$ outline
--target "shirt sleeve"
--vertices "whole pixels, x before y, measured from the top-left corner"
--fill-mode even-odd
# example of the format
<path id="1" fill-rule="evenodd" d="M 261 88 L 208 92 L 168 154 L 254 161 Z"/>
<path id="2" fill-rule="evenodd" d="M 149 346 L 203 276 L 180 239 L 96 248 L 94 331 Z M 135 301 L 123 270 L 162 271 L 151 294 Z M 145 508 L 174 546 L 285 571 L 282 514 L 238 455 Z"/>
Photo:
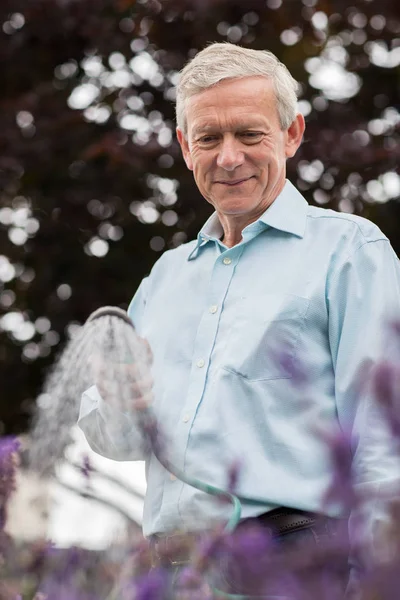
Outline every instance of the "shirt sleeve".
<path id="1" fill-rule="evenodd" d="M 144 460 L 146 456 L 146 448 L 148 448 L 134 413 L 121 412 L 117 408 L 106 403 L 101 396 L 96 386 L 94 385 L 82 394 L 78 421 L 78 425 L 83 432 L 91 448 L 99 454 L 108 458 L 121 461 L 128 460 Z M 136 327 L 141 322 L 146 304 L 147 277 L 141 283 L 129 307 L 129 315 Z"/>
<path id="2" fill-rule="evenodd" d="M 371 378 L 375 368 L 381 361 L 392 360 L 390 340 L 390 322 L 400 316 L 400 268 L 398 259 L 385 237 L 374 241 L 366 242 L 344 261 L 335 273 L 328 288 L 329 336 L 335 376 L 335 394 L 338 418 L 343 430 L 351 432 L 353 441 L 353 469 L 357 491 L 364 493 L 369 500 L 363 505 L 363 513 L 356 511 L 350 516 L 350 539 L 352 543 L 362 517 L 366 553 L 374 555 L 375 534 L 388 518 L 383 494 L 399 489 L 400 475 L 400 462 L 394 439 L 379 404 L 372 391 Z"/>

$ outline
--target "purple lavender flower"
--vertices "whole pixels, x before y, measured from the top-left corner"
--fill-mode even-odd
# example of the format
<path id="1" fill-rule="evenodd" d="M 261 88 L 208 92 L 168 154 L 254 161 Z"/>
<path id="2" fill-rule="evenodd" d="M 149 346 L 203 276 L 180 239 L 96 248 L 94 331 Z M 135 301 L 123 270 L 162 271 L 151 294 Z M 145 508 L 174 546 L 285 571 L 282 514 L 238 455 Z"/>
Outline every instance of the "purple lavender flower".
<path id="1" fill-rule="evenodd" d="M 88 455 L 84 455 L 83 459 L 82 464 L 80 467 L 80 470 L 85 479 L 89 480 L 92 472 L 94 471 L 90 460 Z"/>
<path id="2" fill-rule="evenodd" d="M 374 370 L 372 381 L 373 388 L 376 398 L 381 406 L 390 428 L 394 436 L 400 440 L 400 395 L 399 391 L 400 377 L 400 372 L 398 367 L 392 363 L 386 362 L 381 362 Z"/>
<path id="3" fill-rule="evenodd" d="M 309 378 L 304 364 L 297 357 L 293 356 L 292 352 L 283 346 L 272 357 L 281 368 L 286 375 L 291 378 L 293 385 L 299 388 L 305 388 L 309 382 Z"/>
<path id="4" fill-rule="evenodd" d="M 35 596 L 33 600 L 99 600 L 93 593 L 83 591 L 80 586 L 70 582 L 52 581 L 51 578 L 49 580 L 44 582 L 40 589 Z"/>
<path id="5" fill-rule="evenodd" d="M 169 575 L 164 569 L 158 568 L 154 568 L 147 574 L 139 578 L 135 583 L 135 600 L 164 600 L 168 597 L 169 581 Z"/>
<path id="6" fill-rule="evenodd" d="M 15 480 L 17 464 L 17 454 L 20 448 L 20 442 L 14 437 L 8 437 L 0 438 L 0 531 L 4 530 L 6 519 L 6 509 L 8 501 L 15 488 Z"/>
<path id="7" fill-rule="evenodd" d="M 242 465 L 240 461 L 236 459 L 230 466 L 228 470 L 228 486 L 227 488 L 229 492 L 234 494 L 236 492 L 237 488 Z"/>
<path id="8" fill-rule="evenodd" d="M 176 584 L 177 597 L 181 600 L 213 600 L 214 597 L 211 590 L 202 573 L 201 573 L 192 566 L 189 566 L 184 568 L 178 576 Z"/>
<path id="9" fill-rule="evenodd" d="M 205 536 L 201 536 L 197 542 L 196 552 L 194 558 L 194 562 L 197 570 L 201 572 L 207 569 L 207 568 L 211 562 L 218 562 L 223 555 L 224 551 L 226 533 L 222 530 L 218 530 L 217 527 L 214 531 L 209 533 Z"/>
<path id="10" fill-rule="evenodd" d="M 394 343 L 394 349 L 398 351 L 400 350 L 400 319 L 392 319 L 394 320 L 389 320 L 388 324 L 387 322 L 388 328 L 388 342 L 392 344 Z"/>
<path id="11" fill-rule="evenodd" d="M 192 566 L 188 566 L 183 568 L 178 577 L 178 583 L 179 587 L 186 588 L 186 589 L 190 588 L 197 587 L 201 581 L 201 576 L 199 572 Z"/>
<path id="12" fill-rule="evenodd" d="M 217 587 L 221 586 L 231 593 L 259 594 L 264 590 L 267 578 L 270 573 L 271 559 L 276 548 L 269 532 L 259 525 L 248 525 L 244 524 L 231 535 L 224 538 L 224 545 L 214 569 L 214 574 Z"/>
<path id="13" fill-rule="evenodd" d="M 339 430 L 336 432 L 325 436 L 329 447 L 333 471 L 333 478 L 328 492 L 325 497 L 325 505 L 340 504 L 346 513 L 353 509 L 358 503 L 358 499 L 355 490 L 353 481 L 352 460 L 352 455 L 351 450 L 354 440 L 351 431 Z"/>
<path id="14" fill-rule="evenodd" d="M 0 438 L 0 463 L 2 466 L 3 461 L 7 462 L 9 458 L 13 453 L 17 453 L 20 449 L 20 441 L 14 436 L 8 436 Z"/>

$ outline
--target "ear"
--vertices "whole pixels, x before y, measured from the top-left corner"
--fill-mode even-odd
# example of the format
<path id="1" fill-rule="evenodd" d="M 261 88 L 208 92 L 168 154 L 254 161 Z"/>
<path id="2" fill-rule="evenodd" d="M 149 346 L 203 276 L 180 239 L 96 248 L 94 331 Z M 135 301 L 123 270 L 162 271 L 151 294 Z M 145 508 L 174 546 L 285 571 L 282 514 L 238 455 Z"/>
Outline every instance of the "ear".
<path id="1" fill-rule="evenodd" d="M 303 136 L 305 128 L 305 123 L 304 116 L 300 113 L 298 113 L 286 132 L 286 142 L 285 149 L 287 158 L 290 158 L 294 156 L 301 143 Z"/>
<path id="2" fill-rule="evenodd" d="M 189 147 L 188 141 L 183 132 L 180 128 L 177 128 L 176 131 L 178 141 L 180 145 L 183 157 L 187 166 L 189 170 L 193 170 L 193 164 Z"/>

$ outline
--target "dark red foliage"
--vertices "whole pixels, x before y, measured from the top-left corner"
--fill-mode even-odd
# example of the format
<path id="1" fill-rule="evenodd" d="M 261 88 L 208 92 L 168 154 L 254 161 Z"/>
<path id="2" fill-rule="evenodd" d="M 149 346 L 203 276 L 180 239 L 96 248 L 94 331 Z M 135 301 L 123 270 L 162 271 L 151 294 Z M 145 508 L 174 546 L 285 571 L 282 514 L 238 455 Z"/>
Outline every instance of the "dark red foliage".
<path id="1" fill-rule="evenodd" d="M 398 66 L 371 64 L 368 42 L 378 41 L 393 50 L 400 31 L 397 0 L 381 0 L 378 4 L 364 0 L 327 0 L 314 3 L 309 1 L 219 0 L 2 0 L 0 7 L 0 190 L 0 210 L 11 207 L 14 213 L 0 213 L 0 254 L 13 265 L 14 272 L 0 278 L 0 350 L 1 410 L 2 434 L 26 429 L 46 371 L 65 341 L 69 323 L 82 323 L 97 306 L 109 304 L 126 307 L 141 278 L 147 273 L 162 249 L 175 246 L 195 234 L 211 210 L 201 198 L 180 156 L 176 141 L 161 146 L 157 128 L 142 145 L 132 141 L 132 133 L 120 128 L 119 121 L 136 101 L 138 115 L 163 120 L 167 129 L 174 129 L 174 112 L 169 75 L 182 67 L 187 58 L 211 41 L 231 40 L 255 48 L 267 48 L 275 52 L 302 84 L 302 99 L 310 103 L 305 140 L 296 158 L 289 163 L 289 177 L 311 202 L 322 201 L 329 207 L 350 210 L 374 219 L 391 238 L 396 250 L 400 251 L 396 197 L 386 204 L 369 203 L 365 184 L 397 166 L 400 152 L 394 121 L 380 133 L 365 135 L 370 121 L 398 111 Z M 99 100 L 110 116 L 101 123 L 67 104 L 69 96 L 80 83 L 97 83 L 100 77 L 85 69 L 84 58 L 99 56 L 106 72 L 113 72 L 107 58 L 117 51 L 129 61 L 145 49 L 159 66 L 164 78 L 157 81 L 138 78 L 131 84 L 107 87 L 102 83 Z M 325 100 L 321 91 L 311 86 L 306 61 L 326 51 L 327 40 L 324 31 L 313 25 L 317 11 L 327 14 L 330 38 L 342 36 L 348 71 L 358 75 L 362 84 L 358 93 L 345 101 Z M 152 186 L 149 174 L 179 181 L 177 203 L 168 205 Z M 1 315 L 14 311 L 36 326 L 36 333 L 15 337 Z M 138 213 L 139 204 L 149 198 L 160 214 L 156 222 L 146 223 Z M 107 242 L 109 251 L 103 256 L 87 254 L 88 244 L 94 237 Z M 320 176 L 306 178 L 304 165 L 320 160 Z M 292 45 L 284 44 L 288 29 L 299 39 Z M 33 219 L 22 238 L 27 219 Z"/>

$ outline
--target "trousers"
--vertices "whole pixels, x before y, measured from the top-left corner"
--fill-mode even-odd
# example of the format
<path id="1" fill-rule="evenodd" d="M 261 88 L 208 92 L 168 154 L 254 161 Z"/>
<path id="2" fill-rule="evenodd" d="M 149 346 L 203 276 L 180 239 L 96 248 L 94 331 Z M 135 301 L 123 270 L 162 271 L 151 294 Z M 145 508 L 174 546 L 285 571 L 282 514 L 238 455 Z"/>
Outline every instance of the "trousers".
<path id="1" fill-rule="evenodd" d="M 312 600 L 324 597 L 324 587 L 329 585 L 330 597 L 334 600 L 343 600 L 349 576 L 347 553 L 348 548 L 347 533 L 347 524 L 345 520 L 333 519 L 283 508 L 258 517 L 242 520 L 232 536 L 232 551 L 223 552 L 215 557 L 213 567 L 206 577 L 207 584 L 214 594 L 213 598 L 259 599 L 278 600 L 291 600 L 298 597 L 299 585 L 304 591 L 303 597 Z M 190 564 L 190 558 L 181 552 L 167 566 L 171 573 L 174 591 L 171 596 L 174 600 L 187 599 L 188 595 L 181 595 L 179 583 L 182 570 Z M 161 543 L 173 539 L 163 537 Z M 265 532 L 265 545 L 262 537 Z"/>

